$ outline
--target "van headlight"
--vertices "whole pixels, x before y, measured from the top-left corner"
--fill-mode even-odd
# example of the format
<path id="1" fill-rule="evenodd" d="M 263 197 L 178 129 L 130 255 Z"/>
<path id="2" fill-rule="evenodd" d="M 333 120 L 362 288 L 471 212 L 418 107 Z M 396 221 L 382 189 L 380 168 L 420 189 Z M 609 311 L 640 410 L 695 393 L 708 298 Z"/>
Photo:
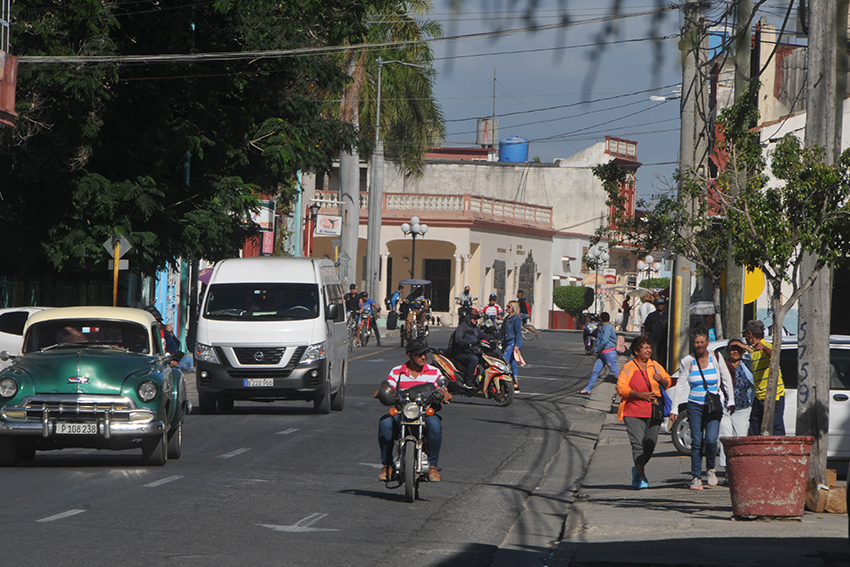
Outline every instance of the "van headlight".
<path id="1" fill-rule="evenodd" d="M 315 344 L 309 345 L 303 355 L 301 361 L 302 364 L 324 359 L 325 357 L 325 342 L 321 342 Z"/>
<path id="2" fill-rule="evenodd" d="M 195 359 L 200 361 L 221 364 L 217 354 L 215 350 L 212 346 L 196 343 L 196 354 Z"/>

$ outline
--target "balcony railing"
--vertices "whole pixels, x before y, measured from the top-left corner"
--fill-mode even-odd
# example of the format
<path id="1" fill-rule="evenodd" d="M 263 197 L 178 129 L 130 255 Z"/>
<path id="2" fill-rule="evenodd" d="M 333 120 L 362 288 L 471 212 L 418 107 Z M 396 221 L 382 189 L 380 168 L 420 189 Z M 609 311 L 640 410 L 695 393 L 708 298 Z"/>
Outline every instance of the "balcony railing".
<path id="1" fill-rule="evenodd" d="M 394 217 L 406 217 L 412 214 L 417 214 L 425 220 L 430 218 L 449 219 L 486 219 L 540 226 L 552 228 L 552 208 L 550 207 L 466 194 L 456 195 L 444 195 L 397 193 L 384 193 L 383 216 Z M 341 205 L 336 191 L 317 191 L 315 201 L 324 209 L 339 209 Z M 365 216 L 368 206 L 368 193 L 362 192 L 359 197 L 360 214 Z"/>

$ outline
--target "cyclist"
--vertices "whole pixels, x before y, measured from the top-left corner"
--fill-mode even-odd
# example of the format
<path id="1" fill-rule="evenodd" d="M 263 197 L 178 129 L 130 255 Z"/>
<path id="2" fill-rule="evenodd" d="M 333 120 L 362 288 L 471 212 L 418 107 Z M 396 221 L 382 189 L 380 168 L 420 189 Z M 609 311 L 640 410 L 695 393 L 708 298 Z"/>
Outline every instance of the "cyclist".
<path id="1" fill-rule="evenodd" d="M 374 334 L 377 346 L 381 346 L 380 332 L 379 332 L 376 321 L 380 311 L 379 305 L 370 298 L 368 292 L 364 291 L 360 293 L 360 308 L 361 316 L 369 318 L 368 323 Z"/>
<path id="2" fill-rule="evenodd" d="M 495 320 L 501 319 L 503 315 L 503 310 L 497 302 L 497 298 L 496 294 L 490 294 L 488 304 L 481 311 L 484 316 L 491 317 Z"/>

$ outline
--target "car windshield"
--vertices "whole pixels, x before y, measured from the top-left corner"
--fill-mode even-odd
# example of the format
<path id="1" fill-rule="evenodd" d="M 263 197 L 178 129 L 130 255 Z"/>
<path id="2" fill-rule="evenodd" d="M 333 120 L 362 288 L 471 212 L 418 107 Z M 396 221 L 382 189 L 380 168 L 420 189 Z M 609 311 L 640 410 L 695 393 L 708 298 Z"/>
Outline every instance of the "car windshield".
<path id="1" fill-rule="evenodd" d="M 316 319 L 319 314 L 319 290 L 317 284 L 287 283 L 231 283 L 211 285 L 208 292 L 203 315 L 206 319 L 227 320 L 260 320 L 275 321 Z"/>
<path id="2" fill-rule="evenodd" d="M 145 354 L 149 353 L 149 345 L 147 329 L 141 324 L 132 322 L 96 319 L 58 319 L 40 322 L 30 326 L 24 339 L 23 353 L 34 352 L 49 348 L 82 348 L 92 346 L 119 348 Z"/>

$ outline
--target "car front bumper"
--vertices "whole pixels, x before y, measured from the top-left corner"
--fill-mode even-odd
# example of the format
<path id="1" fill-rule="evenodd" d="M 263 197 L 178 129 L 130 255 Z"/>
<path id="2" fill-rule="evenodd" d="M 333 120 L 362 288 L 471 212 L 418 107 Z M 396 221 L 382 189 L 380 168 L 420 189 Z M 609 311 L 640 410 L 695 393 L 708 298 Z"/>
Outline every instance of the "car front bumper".
<path id="1" fill-rule="evenodd" d="M 67 439 L 95 435 L 94 433 L 79 435 L 57 433 L 57 423 L 96 426 L 96 435 L 104 439 L 121 438 L 129 439 L 162 434 L 167 428 L 166 422 L 152 409 L 137 406 L 134 401 L 126 397 L 101 395 L 38 395 L 25 398 L 15 405 L 8 405 L 0 408 L 0 435 L 40 436 L 44 438 L 61 437 Z"/>

